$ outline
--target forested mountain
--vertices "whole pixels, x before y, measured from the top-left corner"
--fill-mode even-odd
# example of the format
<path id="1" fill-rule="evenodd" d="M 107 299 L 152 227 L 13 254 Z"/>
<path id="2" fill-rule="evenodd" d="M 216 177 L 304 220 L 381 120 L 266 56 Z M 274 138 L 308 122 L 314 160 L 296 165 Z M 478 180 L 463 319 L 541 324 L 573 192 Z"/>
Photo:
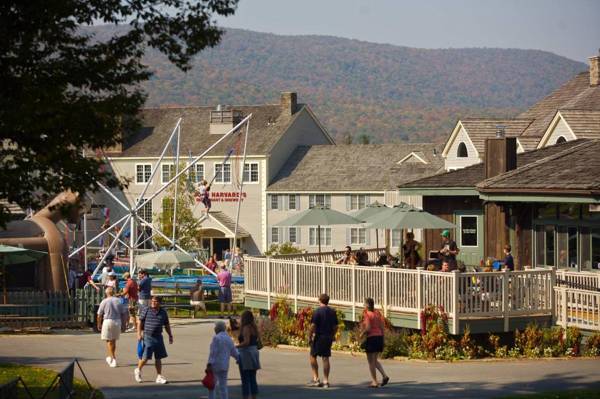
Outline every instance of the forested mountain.
<path id="1" fill-rule="evenodd" d="M 586 65 L 545 51 L 485 48 L 429 50 L 366 42 L 326 36 L 285 36 L 234 29 L 229 29 L 219 46 L 201 53 L 194 63 L 194 68 L 186 74 L 179 71 L 164 58 L 151 51 L 147 52 L 146 61 L 155 74 L 147 84 L 148 106 L 168 105 L 246 104 L 277 103 L 280 91 L 298 91 L 299 102 L 308 103 L 329 131 L 341 142 L 346 136 L 370 135 L 376 142 L 403 140 L 414 141 L 441 141 L 447 136 L 457 119 L 468 116 L 487 117 L 512 116 L 536 102 L 576 74 L 586 69 Z M 100 27 L 99 36 L 115 28 Z"/>

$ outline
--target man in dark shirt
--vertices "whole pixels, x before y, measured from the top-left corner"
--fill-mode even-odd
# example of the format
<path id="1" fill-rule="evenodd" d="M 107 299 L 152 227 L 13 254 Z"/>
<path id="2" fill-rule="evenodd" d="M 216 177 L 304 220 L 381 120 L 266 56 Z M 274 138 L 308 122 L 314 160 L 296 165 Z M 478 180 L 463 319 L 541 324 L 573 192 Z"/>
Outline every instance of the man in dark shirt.
<path id="1" fill-rule="evenodd" d="M 511 271 L 514 271 L 514 261 L 513 257 L 511 253 L 511 246 L 508 244 L 504 246 L 504 251 L 505 257 L 502 263 L 504 267 Z"/>
<path id="2" fill-rule="evenodd" d="M 139 302 L 140 307 L 147 307 L 150 305 L 151 293 L 151 289 L 152 281 L 148 274 L 147 270 L 140 270 L 138 274 L 138 278 Z"/>
<path id="3" fill-rule="evenodd" d="M 162 366 L 161 359 L 166 358 L 167 354 L 163 339 L 162 332 L 164 327 L 169 337 L 169 344 L 173 344 L 173 337 L 170 326 L 168 315 L 165 310 L 160 307 L 160 298 L 155 296 L 151 298 L 150 307 L 141 308 L 137 328 L 137 335 L 138 341 L 143 340 L 143 344 L 144 348 L 142 358 L 138 361 L 138 366 L 134 371 L 134 377 L 137 382 L 142 382 L 142 377 L 141 372 L 143 367 L 150 358 L 154 355 L 157 374 L 156 383 L 162 384 L 166 384 L 167 380 L 162 376 Z"/>
<path id="4" fill-rule="evenodd" d="M 329 300 L 329 296 L 325 293 L 320 295 L 319 299 L 320 305 L 314 312 L 311 321 L 311 326 L 309 336 L 310 348 L 310 363 L 312 371 L 312 380 L 307 385 L 317 387 L 329 387 L 329 382 L 331 347 L 334 340 L 337 329 L 338 321 L 336 313 L 334 309 L 328 306 Z M 322 384 L 319 379 L 319 375 L 317 357 L 322 357 L 324 378 Z"/>
<path id="5" fill-rule="evenodd" d="M 450 234 L 449 230 L 444 230 L 441 235 L 442 237 L 442 247 L 439 252 L 440 252 L 442 262 L 447 262 L 450 268 L 450 271 L 456 270 L 457 266 L 456 256 L 459 254 L 459 250 L 454 240 L 450 239 Z"/>

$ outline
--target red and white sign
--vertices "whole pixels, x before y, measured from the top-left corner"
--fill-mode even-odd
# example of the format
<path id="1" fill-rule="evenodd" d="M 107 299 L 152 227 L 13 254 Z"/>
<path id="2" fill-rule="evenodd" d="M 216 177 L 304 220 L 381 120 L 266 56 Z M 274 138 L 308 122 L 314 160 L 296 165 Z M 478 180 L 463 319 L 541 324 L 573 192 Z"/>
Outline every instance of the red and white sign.
<path id="1" fill-rule="evenodd" d="M 210 196 L 211 202 L 238 202 L 240 196 L 240 192 L 226 192 L 210 191 Z M 243 201 L 247 196 L 246 192 L 241 192 L 241 200 Z M 196 196 L 196 202 L 201 202 L 201 196 Z"/>

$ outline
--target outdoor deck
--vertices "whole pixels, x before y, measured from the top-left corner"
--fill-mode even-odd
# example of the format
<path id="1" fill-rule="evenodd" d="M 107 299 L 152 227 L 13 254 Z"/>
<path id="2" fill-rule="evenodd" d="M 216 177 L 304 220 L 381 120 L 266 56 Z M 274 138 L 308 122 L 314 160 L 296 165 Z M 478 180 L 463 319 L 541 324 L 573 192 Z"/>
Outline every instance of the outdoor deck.
<path id="1" fill-rule="evenodd" d="M 344 312 L 347 320 L 357 321 L 363 309 L 364 298 L 371 297 L 396 327 L 421 328 L 420 314 L 422 309 L 431 304 L 441 306 L 448 315 L 450 333 L 459 334 L 468 326 L 471 332 L 490 332 L 511 331 L 535 321 L 542 325 L 552 324 L 555 295 L 554 291 L 556 271 L 549 269 L 540 269 L 510 272 L 472 273 L 457 273 L 432 272 L 421 270 L 393 269 L 388 267 L 368 267 L 310 262 L 293 259 L 255 258 L 249 256 L 245 261 L 245 298 L 247 307 L 267 309 L 279 298 L 285 297 L 292 305 L 294 310 L 307 306 L 315 306 L 320 293 L 325 292 L 330 295 L 332 305 Z"/>

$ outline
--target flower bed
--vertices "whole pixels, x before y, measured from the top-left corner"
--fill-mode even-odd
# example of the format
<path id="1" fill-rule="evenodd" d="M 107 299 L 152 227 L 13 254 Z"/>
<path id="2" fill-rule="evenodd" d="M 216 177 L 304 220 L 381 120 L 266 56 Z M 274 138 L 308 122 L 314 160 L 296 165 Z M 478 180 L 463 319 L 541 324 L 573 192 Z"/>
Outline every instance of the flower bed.
<path id="1" fill-rule="evenodd" d="M 600 333 L 595 333 L 587 338 L 585 345 L 582 345 L 583 336 L 577 328 L 569 328 L 565 330 L 560 327 L 543 328 L 532 323 L 522 331 L 516 330 L 513 335 L 500 336 L 491 334 L 472 336 L 468 329 L 459 337 L 451 336 L 448 331 L 448 318 L 443 308 L 428 306 L 421 313 L 422 331 L 394 329 L 390 322 L 386 322 L 385 344 L 382 358 L 402 356 L 414 359 L 453 361 L 454 360 L 488 358 L 538 358 L 588 356 L 600 356 Z M 280 344 L 308 347 L 308 336 L 313 308 L 304 308 L 294 315 L 290 304 L 284 299 L 279 299 L 273 304 L 268 317 L 259 318 L 259 328 L 263 344 L 275 347 Z M 333 349 L 360 352 L 360 325 L 340 322 Z M 343 321 L 343 314 L 338 311 L 338 320 Z"/>

